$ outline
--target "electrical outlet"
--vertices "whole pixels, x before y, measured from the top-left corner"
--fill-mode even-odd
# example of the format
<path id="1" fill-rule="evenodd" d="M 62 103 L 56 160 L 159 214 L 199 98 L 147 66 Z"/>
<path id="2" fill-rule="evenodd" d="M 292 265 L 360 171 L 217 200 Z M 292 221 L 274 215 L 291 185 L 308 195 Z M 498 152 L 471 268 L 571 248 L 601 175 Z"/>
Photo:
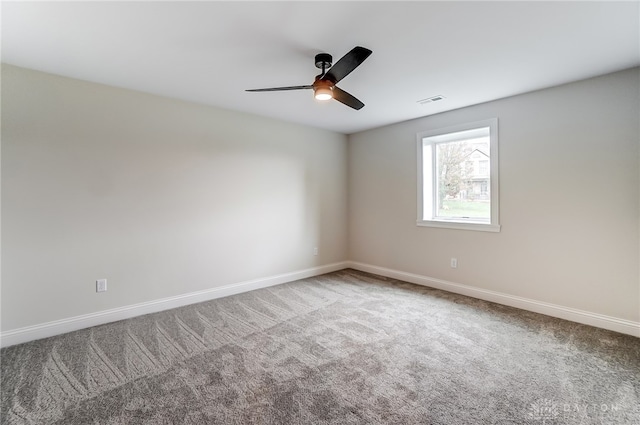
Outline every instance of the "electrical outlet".
<path id="1" fill-rule="evenodd" d="M 314 247 L 313 253 L 315 257 L 316 256 L 318 255 L 318 247 Z"/>
<path id="2" fill-rule="evenodd" d="M 451 268 L 457 268 L 458 264 L 457 258 L 451 258 L 450 264 Z"/>
<path id="3" fill-rule="evenodd" d="M 106 292 L 107 290 L 107 279 L 100 279 L 96 281 L 96 292 Z"/>

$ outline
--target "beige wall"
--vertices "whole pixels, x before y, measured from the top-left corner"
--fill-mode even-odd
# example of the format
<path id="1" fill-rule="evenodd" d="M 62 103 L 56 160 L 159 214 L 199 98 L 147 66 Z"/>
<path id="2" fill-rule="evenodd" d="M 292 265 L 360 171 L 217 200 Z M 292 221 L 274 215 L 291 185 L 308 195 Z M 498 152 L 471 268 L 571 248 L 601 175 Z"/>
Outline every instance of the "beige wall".
<path id="1" fill-rule="evenodd" d="M 346 260 L 373 265 L 634 321 L 640 320 L 640 260 L 639 73 L 636 69 L 371 130 L 346 137 L 335 133 L 2 65 L 2 332 Z M 416 132 L 490 118 L 499 118 L 502 232 L 492 233 L 416 227 Z M 95 294 L 95 279 L 108 278 L 108 293 Z M 449 258 L 458 257 L 458 269 L 449 268 Z"/>
<path id="2" fill-rule="evenodd" d="M 2 71 L 2 331 L 9 330 L 307 268 L 347 259 L 346 135 L 80 81 L 4 65 Z M 95 279 L 108 278 L 108 292 L 95 294 Z M 319 256 L 313 256 L 313 247 L 319 247 Z"/>
<path id="3" fill-rule="evenodd" d="M 350 259 L 358 262 L 606 315 L 636 322 L 640 319 L 639 268 L 639 195 L 639 73 L 638 68 L 358 133 L 349 137 L 349 227 Z M 416 227 L 416 132 L 497 117 L 499 122 L 501 233 L 492 233 L 420 227 Z M 450 269 L 450 257 L 458 258 L 458 269 Z"/>

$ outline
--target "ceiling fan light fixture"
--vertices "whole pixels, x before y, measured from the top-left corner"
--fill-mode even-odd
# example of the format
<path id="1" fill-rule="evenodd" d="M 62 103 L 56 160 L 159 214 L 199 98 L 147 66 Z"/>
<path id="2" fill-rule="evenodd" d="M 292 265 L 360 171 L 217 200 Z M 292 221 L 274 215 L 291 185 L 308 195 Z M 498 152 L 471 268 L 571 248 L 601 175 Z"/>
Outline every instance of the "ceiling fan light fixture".
<path id="1" fill-rule="evenodd" d="M 315 93 L 314 95 L 316 100 L 324 101 L 329 100 L 333 98 L 333 93 L 330 87 L 318 87 L 315 89 Z"/>

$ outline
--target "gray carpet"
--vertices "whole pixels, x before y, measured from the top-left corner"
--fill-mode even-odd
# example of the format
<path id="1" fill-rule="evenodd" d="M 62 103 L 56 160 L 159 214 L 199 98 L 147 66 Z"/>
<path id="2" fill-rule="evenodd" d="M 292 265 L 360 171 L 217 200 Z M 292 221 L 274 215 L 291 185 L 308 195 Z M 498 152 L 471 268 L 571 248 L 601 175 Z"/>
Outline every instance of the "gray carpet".
<path id="1" fill-rule="evenodd" d="M 448 293 L 354 271 L 346 270 L 313 278 L 101 326 L 3 349 L 1 354 L 1 424 L 537 424 L 640 424 L 640 339 Z"/>

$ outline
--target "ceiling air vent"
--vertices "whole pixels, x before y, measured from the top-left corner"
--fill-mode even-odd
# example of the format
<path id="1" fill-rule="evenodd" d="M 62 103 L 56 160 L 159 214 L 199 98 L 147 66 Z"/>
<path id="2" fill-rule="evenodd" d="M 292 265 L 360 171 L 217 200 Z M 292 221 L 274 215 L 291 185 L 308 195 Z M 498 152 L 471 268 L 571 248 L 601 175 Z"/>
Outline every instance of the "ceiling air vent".
<path id="1" fill-rule="evenodd" d="M 417 101 L 418 104 L 423 105 L 434 102 L 443 100 L 445 97 L 441 95 L 436 95 L 438 96 L 433 96 L 428 98 L 422 99 Z"/>

